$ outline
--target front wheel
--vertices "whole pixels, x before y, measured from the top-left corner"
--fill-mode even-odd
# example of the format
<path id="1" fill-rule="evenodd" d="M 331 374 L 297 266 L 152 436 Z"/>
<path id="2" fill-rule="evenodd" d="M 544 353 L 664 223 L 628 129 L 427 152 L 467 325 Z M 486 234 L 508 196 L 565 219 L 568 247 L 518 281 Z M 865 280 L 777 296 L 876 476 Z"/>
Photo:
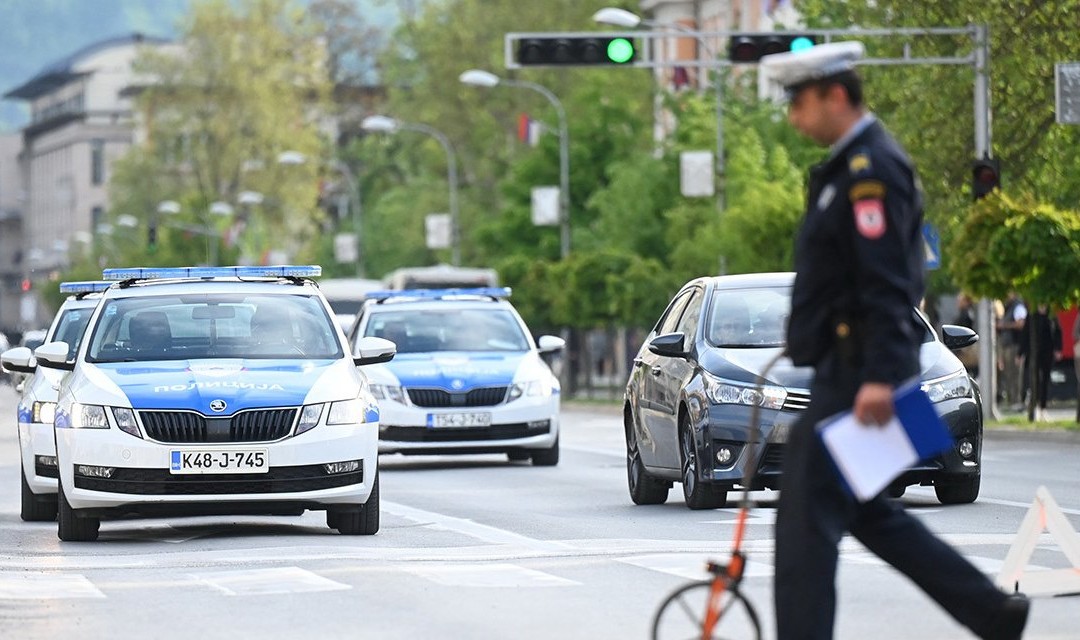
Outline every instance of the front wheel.
<path id="1" fill-rule="evenodd" d="M 377 471 L 374 483 L 368 499 L 364 504 L 346 509 L 338 510 L 331 507 L 327 512 L 327 524 L 335 528 L 343 535 L 373 535 L 377 533 L 380 527 L 380 503 L 379 476 Z"/>
<path id="2" fill-rule="evenodd" d="M 62 482 L 58 482 L 58 538 L 63 541 L 96 541 L 99 534 L 100 519 L 95 517 L 82 516 L 74 509 L 69 504 L 64 493 Z"/>
<path id="3" fill-rule="evenodd" d="M 688 425 L 683 424 L 680 430 L 680 437 L 682 449 L 682 485 L 686 505 L 693 510 L 715 509 L 725 507 L 727 503 L 727 488 L 716 486 L 710 483 L 701 482 L 698 473 L 699 458 L 692 430 Z"/>
<path id="4" fill-rule="evenodd" d="M 659 607 L 653 621 L 652 640 L 685 640 L 689 638 L 760 640 L 761 636 L 760 620 L 751 603 L 736 589 L 728 587 L 720 596 L 716 622 L 711 630 L 703 629 L 712 589 L 712 581 L 701 581 L 688 584 L 674 591 Z"/>
<path id="5" fill-rule="evenodd" d="M 531 450 L 530 454 L 533 466 L 556 466 L 559 461 L 559 441 L 558 436 L 552 446 L 546 449 Z"/>
<path id="6" fill-rule="evenodd" d="M 21 482 L 21 519 L 28 522 L 35 521 L 54 521 L 57 516 L 57 499 L 55 495 L 39 495 L 32 492 L 26 479 L 25 472 L 20 474 Z"/>
<path id="7" fill-rule="evenodd" d="M 976 474 L 953 476 L 942 476 L 934 482 L 935 493 L 942 504 L 966 504 L 974 502 L 979 495 L 981 483 L 981 472 Z"/>

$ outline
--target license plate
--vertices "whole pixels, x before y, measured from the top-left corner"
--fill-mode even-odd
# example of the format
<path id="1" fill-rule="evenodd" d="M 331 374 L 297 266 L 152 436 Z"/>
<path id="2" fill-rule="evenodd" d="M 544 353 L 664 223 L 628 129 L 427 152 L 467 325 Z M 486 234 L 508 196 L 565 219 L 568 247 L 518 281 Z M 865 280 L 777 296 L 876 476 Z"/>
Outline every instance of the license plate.
<path id="1" fill-rule="evenodd" d="M 224 474 L 265 473 L 269 470 L 267 449 L 236 449 L 186 450 L 171 450 L 170 467 L 170 474 Z"/>
<path id="2" fill-rule="evenodd" d="M 491 414 L 488 412 L 473 412 L 469 413 L 449 413 L 427 414 L 427 426 L 430 428 L 458 428 L 485 427 L 491 425 Z"/>

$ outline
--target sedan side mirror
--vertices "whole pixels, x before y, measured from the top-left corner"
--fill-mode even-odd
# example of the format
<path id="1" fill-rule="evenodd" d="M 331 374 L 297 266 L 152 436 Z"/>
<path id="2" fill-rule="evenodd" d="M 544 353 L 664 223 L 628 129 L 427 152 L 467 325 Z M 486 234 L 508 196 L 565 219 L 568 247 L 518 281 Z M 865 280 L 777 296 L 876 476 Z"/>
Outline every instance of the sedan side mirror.
<path id="1" fill-rule="evenodd" d="M 396 344 L 389 340 L 372 336 L 369 336 L 358 339 L 354 353 L 359 354 L 353 357 L 354 364 L 358 366 L 389 362 L 393 359 L 396 354 L 397 348 Z"/>
<path id="2" fill-rule="evenodd" d="M 58 341 L 49 343 L 42 345 L 35 350 L 34 354 L 40 365 L 49 368 L 70 371 L 74 369 L 75 365 L 74 361 L 68 361 L 69 351 L 70 348 L 67 342 Z"/>
<path id="3" fill-rule="evenodd" d="M 966 327 L 955 325 L 944 324 L 941 328 L 943 344 L 950 350 L 958 350 L 975 344 L 979 339 L 978 334 Z"/>
<path id="4" fill-rule="evenodd" d="M 36 369 L 36 362 L 30 349 L 26 347 L 16 347 L 0 353 L 0 361 L 4 369 L 12 372 L 33 374 Z"/>
<path id="5" fill-rule="evenodd" d="M 565 347 L 565 340 L 561 338 L 551 335 L 544 335 L 539 337 L 538 342 L 538 350 L 542 353 L 549 353 L 561 350 Z"/>
<path id="6" fill-rule="evenodd" d="M 684 346 L 685 342 L 685 336 L 680 333 L 670 333 L 656 336 L 649 342 L 648 347 L 651 352 L 661 356 L 670 357 L 686 357 L 687 354 Z"/>

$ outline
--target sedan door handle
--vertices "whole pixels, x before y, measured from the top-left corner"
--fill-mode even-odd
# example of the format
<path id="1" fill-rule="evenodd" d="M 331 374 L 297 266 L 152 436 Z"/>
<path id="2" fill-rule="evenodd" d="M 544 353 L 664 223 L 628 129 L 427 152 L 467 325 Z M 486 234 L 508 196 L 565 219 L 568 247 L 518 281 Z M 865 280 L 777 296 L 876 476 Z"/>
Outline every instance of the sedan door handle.
<path id="1" fill-rule="evenodd" d="M 650 373 L 654 376 L 658 376 L 661 374 L 662 370 L 660 366 L 655 366 L 655 365 L 650 368 Z"/>

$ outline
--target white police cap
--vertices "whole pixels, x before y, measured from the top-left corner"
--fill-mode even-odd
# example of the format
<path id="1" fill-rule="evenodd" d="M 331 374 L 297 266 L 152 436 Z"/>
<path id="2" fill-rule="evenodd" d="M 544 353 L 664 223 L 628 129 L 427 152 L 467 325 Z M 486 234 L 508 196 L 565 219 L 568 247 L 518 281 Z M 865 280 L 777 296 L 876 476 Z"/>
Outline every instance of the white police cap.
<path id="1" fill-rule="evenodd" d="M 858 41 L 845 41 L 821 44 L 801 51 L 780 53 L 763 56 L 760 61 L 761 67 L 772 79 L 784 87 L 789 93 L 802 85 L 853 69 L 857 60 L 863 57 L 865 50 L 864 45 Z"/>

